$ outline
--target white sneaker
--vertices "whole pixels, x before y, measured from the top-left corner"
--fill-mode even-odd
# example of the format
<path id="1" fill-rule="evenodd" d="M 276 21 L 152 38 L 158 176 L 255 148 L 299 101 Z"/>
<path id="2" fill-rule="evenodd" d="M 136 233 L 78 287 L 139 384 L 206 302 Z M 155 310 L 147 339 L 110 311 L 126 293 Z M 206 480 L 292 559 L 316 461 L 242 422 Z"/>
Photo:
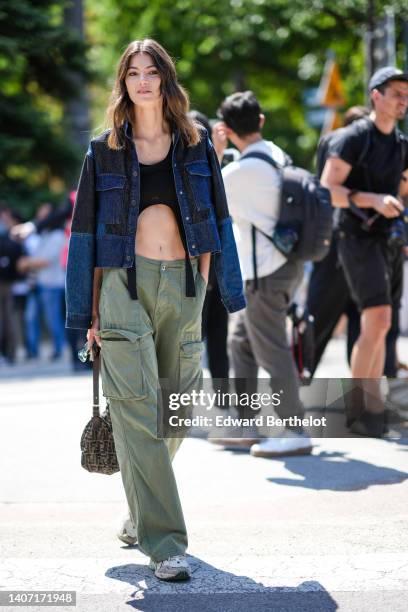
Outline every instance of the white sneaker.
<path id="1" fill-rule="evenodd" d="M 135 526 L 129 516 L 123 522 L 121 527 L 118 533 L 117 532 L 117 537 L 124 543 L 129 545 L 133 545 L 137 543 L 137 531 Z"/>
<path id="2" fill-rule="evenodd" d="M 165 560 L 157 562 L 150 561 L 149 566 L 154 572 L 156 577 L 162 580 L 171 581 L 189 580 L 191 576 L 191 570 L 185 555 L 175 555 L 177 556 L 172 556 Z"/>
<path id="3" fill-rule="evenodd" d="M 277 438 L 268 438 L 262 441 L 258 444 L 253 445 L 250 450 L 250 455 L 257 457 L 277 457 L 288 456 L 307 455 L 311 453 L 313 448 L 310 436 L 294 433 L 288 430 L 285 434 L 285 437 Z"/>

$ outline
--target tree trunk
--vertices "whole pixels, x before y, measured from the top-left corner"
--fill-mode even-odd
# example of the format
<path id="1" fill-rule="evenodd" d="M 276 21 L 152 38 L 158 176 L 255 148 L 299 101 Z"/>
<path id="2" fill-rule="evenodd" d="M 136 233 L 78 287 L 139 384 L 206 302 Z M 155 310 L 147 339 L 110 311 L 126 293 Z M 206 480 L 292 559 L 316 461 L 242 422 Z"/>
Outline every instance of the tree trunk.
<path id="1" fill-rule="evenodd" d="M 374 0 L 367 0 L 367 28 L 365 32 L 365 60 L 366 102 L 369 107 L 370 96 L 368 90 L 368 83 L 370 78 L 374 71 L 374 42 L 375 20 L 375 9 Z"/>
<path id="2" fill-rule="evenodd" d="M 89 100 L 86 84 L 83 77 L 72 73 L 71 78 L 75 85 L 78 93 L 77 97 L 66 101 L 65 105 L 65 109 L 70 138 L 75 145 L 82 150 L 86 149 L 89 143 L 90 135 Z M 75 30 L 80 37 L 84 40 L 84 29 L 83 6 L 82 0 L 71 0 L 64 11 L 64 23 L 67 28 Z"/>

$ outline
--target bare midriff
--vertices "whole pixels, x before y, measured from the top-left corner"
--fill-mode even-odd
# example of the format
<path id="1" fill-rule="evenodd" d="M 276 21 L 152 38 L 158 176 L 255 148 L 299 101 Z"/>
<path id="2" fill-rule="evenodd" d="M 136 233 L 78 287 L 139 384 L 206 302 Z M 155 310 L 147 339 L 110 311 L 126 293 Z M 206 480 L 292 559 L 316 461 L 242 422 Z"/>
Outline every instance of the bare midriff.
<path id="1" fill-rule="evenodd" d="M 181 237 L 176 218 L 170 207 L 163 204 L 155 204 L 142 211 L 138 218 L 135 245 L 135 253 L 152 259 L 165 260 L 170 260 L 183 259 L 185 256 L 185 251 Z"/>

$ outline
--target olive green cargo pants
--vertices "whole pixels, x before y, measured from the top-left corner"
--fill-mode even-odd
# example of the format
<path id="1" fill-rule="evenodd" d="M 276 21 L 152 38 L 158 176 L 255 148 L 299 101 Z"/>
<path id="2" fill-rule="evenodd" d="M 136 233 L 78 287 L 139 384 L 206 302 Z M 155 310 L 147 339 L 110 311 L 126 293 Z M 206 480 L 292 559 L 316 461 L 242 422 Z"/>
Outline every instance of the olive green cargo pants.
<path id="1" fill-rule="evenodd" d="M 156 561 L 184 553 L 187 547 L 186 527 L 171 462 L 183 438 L 159 438 L 157 432 L 157 416 L 160 399 L 159 380 L 165 379 L 166 391 L 177 393 L 188 392 L 201 386 L 201 314 L 206 288 L 204 279 L 198 271 L 198 260 L 192 260 L 196 289 L 196 298 L 185 297 L 185 260 L 167 261 L 152 260 L 138 255 L 136 259 L 138 300 L 131 300 L 128 292 L 126 270 L 118 268 L 104 269 L 100 300 L 100 334 L 102 345 L 102 391 L 109 401 L 115 444 L 124 487 L 132 520 L 137 527 L 137 538 L 140 549 Z"/>

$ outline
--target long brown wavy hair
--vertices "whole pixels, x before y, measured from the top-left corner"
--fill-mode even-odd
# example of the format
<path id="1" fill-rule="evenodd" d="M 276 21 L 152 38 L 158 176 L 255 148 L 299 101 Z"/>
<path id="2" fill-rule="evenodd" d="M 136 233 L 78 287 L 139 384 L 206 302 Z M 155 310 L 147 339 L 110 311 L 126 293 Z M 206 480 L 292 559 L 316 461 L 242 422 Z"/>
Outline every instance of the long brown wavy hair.
<path id="1" fill-rule="evenodd" d="M 118 66 L 115 83 L 107 111 L 107 125 L 111 130 L 108 139 L 108 146 L 112 149 L 119 149 L 124 145 L 123 134 L 123 125 L 126 120 L 134 124 L 134 106 L 127 92 L 125 81 L 128 68 L 133 55 L 143 53 L 150 54 L 161 78 L 161 91 L 163 98 L 163 112 L 164 118 L 172 130 L 178 129 L 184 142 L 188 146 L 196 145 L 200 140 L 200 132 L 196 122 L 187 116 L 189 109 L 189 100 L 188 95 L 184 89 L 178 82 L 175 66 L 173 60 L 162 46 L 154 40 L 148 39 L 137 40 L 130 43 L 121 57 Z"/>

